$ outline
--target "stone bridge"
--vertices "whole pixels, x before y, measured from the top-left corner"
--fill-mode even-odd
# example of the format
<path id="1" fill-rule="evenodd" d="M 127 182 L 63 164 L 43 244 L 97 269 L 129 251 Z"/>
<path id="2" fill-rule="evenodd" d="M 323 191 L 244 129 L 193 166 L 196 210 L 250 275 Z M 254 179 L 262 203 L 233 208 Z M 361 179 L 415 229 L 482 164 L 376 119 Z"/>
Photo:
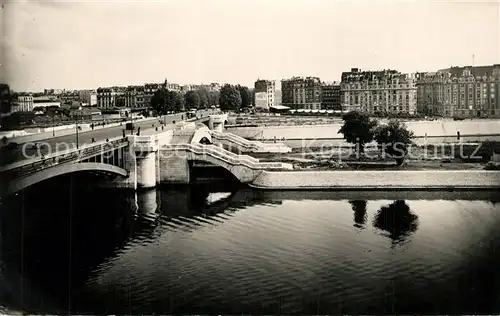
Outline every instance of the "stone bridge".
<path id="1" fill-rule="evenodd" d="M 211 131 L 206 127 L 201 127 L 193 121 L 178 123 L 175 129 L 151 135 L 139 136 L 133 135 L 111 139 L 107 141 L 84 145 L 80 147 L 52 153 L 42 158 L 38 157 L 30 159 L 26 159 L 0 168 L 0 196 L 9 195 L 46 180 L 66 174 L 70 174 L 78 172 L 90 172 L 114 175 L 114 179 L 108 182 L 108 186 L 133 189 L 154 187 L 158 184 L 167 183 L 191 183 L 190 171 L 193 167 L 192 161 L 204 162 L 208 166 L 213 166 L 223 168 L 236 179 L 243 183 L 250 183 L 264 170 L 291 170 L 293 165 L 282 163 L 266 163 L 250 156 L 236 154 L 213 144 Z M 224 122 L 219 123 L 223 126 Z"/>

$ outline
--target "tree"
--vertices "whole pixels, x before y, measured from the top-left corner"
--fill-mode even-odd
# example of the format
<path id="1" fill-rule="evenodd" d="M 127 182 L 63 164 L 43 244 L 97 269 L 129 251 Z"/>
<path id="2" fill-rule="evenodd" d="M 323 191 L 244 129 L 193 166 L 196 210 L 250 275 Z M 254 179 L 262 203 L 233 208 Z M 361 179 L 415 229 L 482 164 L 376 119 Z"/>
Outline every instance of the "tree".
<path id="1" fill-rule="evenodd" d="M 255 106 L 255 91 L 254 89 L 250 89 L 250 104 L 251 106 Z"/>
<path id="2" fill-rule="evenodd" d="M 374 137 L 382 151 L 386 153 L 395 159 L 398 166 L 402 165 L 408 153 L 408 149 L 414 135 L 414 133 L 407 129 L 406 125 L 398 120 L 390 120 L 388 123 L 380 126 L 375 130 Z"/>
<path id="3" fill-rule="evenodd" d="M 158 115 L 163 115 L 170 111 L 177 112 L 181 112 L 184 108 L 184 100 L 181 94 L 177 92 L 164 89 L 159 89 L 155 93 L 151 99 L 151 106 L 153 110 Z"/>
<path id="4" fill-rule="evenodd" d="M 372 141 L 374 136 L 374 131 L 378 124 L 377 121 L 370 118 L 369 115 L 355 111 L 351 111 L 343 115 L 342 118 L 344 122 L 343 126 L 340 128 L 339 133 L 343 134 L 345 140 L 348 142 L 356 145 L 356 152 L 358 156 L 364 153 L 364 145 Z"/>
<path id="5" fill-rule="evenodd" d="M 0 84 L 0 113 L 8 113 L 11 111 L 11 107 L 12 101 L 13 96 L 10 90 L 9 85 L 5 84 Z"/>
<path id="6" fill-rule="evenodd" d="M 200 97 L 197 91 L 189 91 L 185 94 L 184 99 L 185 105 L 187 109 L 196 109 L 200 108 Z"/>
<path id="7" fill-rule="evenodd" d="M 240 93 L 237 88 L 228 84 L 226 84 L 221 88 L 219 101 L 220 109 L 224 111 L 235 111 L 240 109 L 242 103 L 242 99 Z"/>
<path id="8" fill-rule="evenodd" d="M 151 107 L 156 114 L 159 115 L 164 115 L 168 111 L 167 107 L 167 103 L 169 103 L 169 94 L 163 89 L 158 89 L 154 94 L 151 99 Z"/>
<path id="9" fill-rule="evenodd" d="M 209 101 L 209 94 L 207 90 L 203 88 L 196 91 L 198 94 L 200 100 L 199 104 L 199 108 L 207 108 L 210 106 Z"/>
<path id="10" fill-rule="evenodd" d="M 241 98 L 241 107 L 249 107 L 252 103 L 252 96 L 249 88 L 245 86 L 243 86 L 237 85 L 236 87 L 238 90 L 240 94 Z"/>
<path id="11" fill-rule="evenodd" d="M 184 99 L 180 93 L 176 91 L 168 91 L 168 95 L 167 109 L 168 111 L 179 112 L 184 110 Z"/>
<path id="12" fill-rule="evenodd" d="M 210 91 L 212 92 L 208 92 L 208 105 L 211 106 L 218 106 L 220 102 L 220 92 L 218 91 Z"/>

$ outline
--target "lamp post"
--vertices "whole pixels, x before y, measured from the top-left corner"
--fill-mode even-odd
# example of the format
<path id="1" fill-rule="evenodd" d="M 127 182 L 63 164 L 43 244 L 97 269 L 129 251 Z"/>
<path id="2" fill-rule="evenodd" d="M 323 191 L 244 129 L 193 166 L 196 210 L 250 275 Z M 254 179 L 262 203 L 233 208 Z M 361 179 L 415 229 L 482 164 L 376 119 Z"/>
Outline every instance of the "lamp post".
<path id="1" fill-rule="evenodd" d="M 129 113 L 131 125 L 131 135 L 133 135 L 135 128 L 133 122 L 133 118 L 132 113 L 131 111 L 127 112 Z"/>
<path id="2" fill-rule="evenodd" d="M 76 135 L 76 148 L 79 149 L 79 141 L 78 126 L 78 114 L 76 114 L 75 119 Z"/>
<path id="3" fill-rule="evenodd" d="M 55 128 L 54 124 L 55 114 L 53 114 L 52 117 L 52 130 L 53 134 L 52 132 L 53 137 L 55 137 Z"/>

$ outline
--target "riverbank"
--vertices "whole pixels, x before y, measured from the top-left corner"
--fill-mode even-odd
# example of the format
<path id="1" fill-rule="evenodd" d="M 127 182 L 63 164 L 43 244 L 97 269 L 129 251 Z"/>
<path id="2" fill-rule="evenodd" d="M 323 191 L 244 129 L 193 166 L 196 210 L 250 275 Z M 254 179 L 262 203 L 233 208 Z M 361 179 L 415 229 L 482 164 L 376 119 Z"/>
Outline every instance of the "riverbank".
<path id="1" fill-rule="evenodd" d="M 271 190 L 452 190 L 500 190 L 500 172 L 496 171 L 470 170 L 437 170 L 415 171 L 404 170 L 396 171 L 355 171 L 345 172 L 336 171 L 263 171 L 249 186 L 256 189 Z"/>
<path id="2" fill-rule="evenodd" d="M 486 142 L 471 144 L 442 144 L 438 146 L 411 146 L 405 162 L 402 166 L 397 166 L 394 159 L 386 155 L 382 155 L 378 148 L 370 146 L 365 147 L 365 156 L 360 159 L 354 156 L 354 148 L 334 147 L 293 149 L 292 153 L 281 153 L 273 154 L 263 153 L 251 154 L 262 161 L 271 162 L 281 162 L 292 163 L 295 170 L 331 170 L 348 171 L 361 169 L 368 170 L 477 170 L 483 170 L 491 159 L 493 152 L 500 153 L 500 142 Z"/>

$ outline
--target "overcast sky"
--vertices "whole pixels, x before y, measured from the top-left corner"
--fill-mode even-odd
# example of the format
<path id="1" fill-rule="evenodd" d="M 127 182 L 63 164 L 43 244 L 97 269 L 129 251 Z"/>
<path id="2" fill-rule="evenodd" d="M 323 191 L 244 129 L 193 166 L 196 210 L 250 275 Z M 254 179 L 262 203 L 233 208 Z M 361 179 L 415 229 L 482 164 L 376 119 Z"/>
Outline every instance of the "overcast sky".
<path id="1" fill-rule="evenodd" d="M 454 65 L 471 65 L 475 54 L 475 65 L 500 63 L 500 7 L 498 1 L 477 1 L 457 2 L 450 0 L 440 2 L 420 1 L 250 0 L 218 0 L 116 1 L 110 0 L 86 1 L 14 0 L 5 5 L 2 11 L 3 76 L 15 91 L 38 91 L 48 88 L 82 89 L 103 86 L 139 84 L 167 80 L 178 84 L 220 82 L 252 86 L 256 78 L 279 79 L 295 76 L 317 76 L 326 81 L 339 80 L 342 72 L 354 67 L 365 69 L 396 69 L 404 72 L 431 71 Z"/>

